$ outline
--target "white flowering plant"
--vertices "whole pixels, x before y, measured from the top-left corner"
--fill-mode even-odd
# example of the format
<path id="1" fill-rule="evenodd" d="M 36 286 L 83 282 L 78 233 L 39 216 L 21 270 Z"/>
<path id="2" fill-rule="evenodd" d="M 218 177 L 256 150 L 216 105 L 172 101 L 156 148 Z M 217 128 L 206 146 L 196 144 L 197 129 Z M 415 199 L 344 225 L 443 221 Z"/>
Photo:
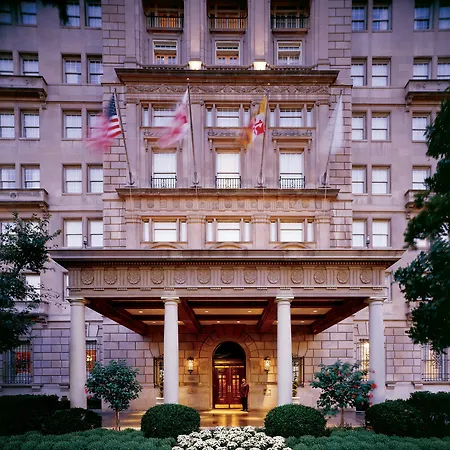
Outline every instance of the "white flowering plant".
<path id="1" fill-rule="evenodd" d="M 256 431 L 254 427 L 248 426 L 243 428 L 235 427 L 228 428 L 224 427 L 217 427 L 213 429 L 207 429 L 185 435 L 179 435 L 177 439 L 177 445 L 172 448 L 172 450 L 291 450 L 285 443 L 285 439 L 279 436 L 271 437 L 260 431 Z"/>

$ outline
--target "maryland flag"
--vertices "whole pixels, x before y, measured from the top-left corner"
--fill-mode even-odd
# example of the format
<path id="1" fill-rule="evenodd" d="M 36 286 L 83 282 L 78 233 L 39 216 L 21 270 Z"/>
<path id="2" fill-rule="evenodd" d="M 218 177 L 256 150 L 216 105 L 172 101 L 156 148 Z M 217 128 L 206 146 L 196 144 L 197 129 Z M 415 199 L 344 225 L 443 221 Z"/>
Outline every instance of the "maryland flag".
<path id="1" fill-rule="evenodd" d="M 267 97 L 265 96 L 261 102 L 258 111 L 253 110 L 251 113 L 249 122 L 246 127 L 244 127 L 239 137 L 239 142 L 241 146 L 246 147 L 251 143 L 253 139 L 253 135 L 257 136 L 265 132 L 265 113 L 267 105 Z"/>

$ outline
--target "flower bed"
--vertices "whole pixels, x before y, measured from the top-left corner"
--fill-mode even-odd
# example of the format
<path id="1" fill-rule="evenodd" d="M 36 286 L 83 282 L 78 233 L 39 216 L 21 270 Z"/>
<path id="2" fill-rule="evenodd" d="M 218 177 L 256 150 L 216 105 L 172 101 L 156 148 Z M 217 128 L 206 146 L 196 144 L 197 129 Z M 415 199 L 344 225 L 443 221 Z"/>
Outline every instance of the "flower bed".
<path id="1" fill-rule="evenodd" d="M 285 438 L 278 436 L 272 437 L 268 436 L 263 432 L 257 431 L 254 427 L 249 426 L 242 428 L 230 428 L 220 427 L 210 430 L 202 430 L 199 432 L 194 432 L 187 435 L 178 435 L 177 444 L 172 450 L 282 450 L 290 450 L 285 443 Z"/>

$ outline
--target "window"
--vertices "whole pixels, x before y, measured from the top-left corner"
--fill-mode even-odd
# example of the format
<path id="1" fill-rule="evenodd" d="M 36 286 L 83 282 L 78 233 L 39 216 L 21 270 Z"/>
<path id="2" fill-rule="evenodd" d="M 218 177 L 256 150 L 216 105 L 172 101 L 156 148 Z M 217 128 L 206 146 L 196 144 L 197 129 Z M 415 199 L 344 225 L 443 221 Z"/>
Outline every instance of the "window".
<path id="1" fill-rule="evenodd" d="M 430 344 L 426 344 L 422 346 L 423 355 L 423 359 L 422 363 L 423 368 L 422 377 L 423 381 L 435 381 L 444 382 L 449 381 L 448 360 L 448 354 L 444 353 L 440 353 L 433 351 Z"/>
<path id="2" fill-rule="evenodd" d="M 216 42 L 216 64 L 225 65 L 238 65 L 240 62 L 240 42 Z"/>
<path id="3" fill-rule="evenodd" d="M 238 220 L 207 220 L 206 225 L 206 242 L 251 242 L 252 239 L 251 234 L 251 221 L 248 219 L 242 219 Z"/>
<path id="4" fill-rule="evenodd" d="M 152 166 L 153 168 L 151 180 L 151 188 L 176 188 L 177 160 L 177 156 L 176 152 L 165 152 L 163 153 L 153 153 L 153 162 Z"/>
<path id="5" fill-rule="evenodd" d="M 366 221 L 362 220 L 353 220 L 352 227 L 352 246 L 355 247 L 364 247 L 366 244 Z"/>
<path id="6" fill-rule="evenodd" d="M 178 241 L 177 234 L 177 221 L 169 222 L 163 222 L 153 221 L 153 241 L 158 242 L 174 242 Z"/>
<path id="7" fill-rule="evenodd" d="M 293 357 L 292 359 L 293 371 L 292 369 L 293 391 L 293 397 L 295 392 L 295 395 L 298 388 L 299 386 L 303 387 L 305 378 L 304 373 L 305 366 L 304 361 L 304 357 Z"/>
<path id="8" fill-rule="evenodd" d="M 426 141 L 425 133 L 429 122 L 429 116 L 415 115 L 414 115 L 412 119 L 412 140 L 415 141 L 419 141 L 423 142 Z"/>
<path id="9" fill-rule="evenodd" d="M 241 187 L 240 166 L 240 153 L 236 152 L 218 152 L 216 155 L 216 188 L 222 188 L 235 189 Z"/>
<path id="10" fill-rule="evenodd" d="M 352 9 L 352 31 L 365 31 L 367 28 L 367 13 L 366 4 L 362 3 L 353 2 Z"/>
<path id="11" fill-rule="evenodd" d="M 438 59 L 437 76 L 438 79 L 450 79 L 450 59 Z"/>
<path id="12" fill-rule="evenodd" d="M 64 139 L 82 139 L 82 119 L 81 112 L 64 112 Z"/>
<path id="13" fill-rule="evenodd" d="M 389 139 L 389 114 L 378 115 L 372 114 L 372 140 L 377 141 L 385 141 Z"/>
<path id="14" fill-rule="evenodd" d="M 390 3 L 380 2 L 375 1 L 373 8 L 373 14 L 372 31 L 386 31 L 391 29 L 390 16 L 391 12 L 390 11 Z"/>
<path id="15" fill-rule="evenodd" d="M 416 80 L 422 80 L 429 79 L 430 77 L 430 60 L 416 59 L 414 59 L 413 72 L 413 79 Z"/>
<path id="16" fill-rule="evenodd" d="M 31 342 L 25 341 L 18 346 L 4 354 L 4 377 L 3 382 L 6 384 L 29 384 L 33 382 L 32 369 L 32 359 Z"/>
<path id="17" fill-rule="evenodd" d="M 389 246 L 389 240 L 390 232 L 389 234 L 390 222 L 387 220 L 374 220 L 372 223 L 372 246 L 375 248 L 384 248 Z"/>
<path id="18" fill-rule="evenodd" d="M 141 126 L 146 127 L 147 127 L 150 125 L 149 116 L 149 107 L 146 105 L 144 105 L 141 110 Z"/>
<path id="19" fill-rule="evenodd" d="M 277 65 L 300 65 L 302 62 L 302 42 L 277 42 Z"/>
<path id="20" fill-rule="evenodd" d="M 89 57 L 88 60 L 88 67 L 89 71 L 88 76 L 88 83 L 93 84 L 101 84 L 101 81 L 103 73 L 102 57 Z"/>
<path id="21" fill-rule="evenodd" d="M 86 6 L 86 26 L 94 28 L 102 28 L 102 15 L 101 0 L 88 0 Z"/>
<path id="22" fill-rule="evenodd" d="M 67 247 L 75 247 L 80 248 L 83 246 L 82 225 L 82 220 L 64 220 L 64 245 Z"/>
<path id="23" fill-rule="evenodd" d="M 383 87 L 389 85 L 389 62 L 385 61 L 381 61 L 373 60 L 372 65 L 372 87 Z"/>
<path id="24" fill-rule="evenodd" d="M 37 12 L 36 3 L 37 2 L 28 0 L 29 1 L 21 1 L 20 4 L 20 20 L 22 24 L 31 25 L 36 25 L 37 23 Z"/>
<path id="25" fill-rule="evenodd" d="M 12 23 L 11 6 L 8 4 L 3 2 L 1 3 L 0 4 L 0 24 L 10 24 Z"/>
<path id="26" fill-rule="evenodd" d="M 39 67 L 38 56 L 36 55 L 22 55 L 21 58 L 21 73 L 22 75 L 33 76 L 39 76 Z"/>
<path id="27" fill-rule="evenodd" d="M 64 192 L 71 194 L 82 194 L 82 171 L 81 166 L 64 166 Z"/>
<path id="28" fill-rule="evenodd" d="M 39 117 L 39 113 L 29 112 L 23 112 L 22 115 L 22 138 L 34 139 L 38 139 L 40 136 Z"/>
<path id="29" fill-rule="evenodd" d="M 279 127 L 303 127 L 302 113 L 302 109 L 284 108 L 280 108 L 279 117 Z"/>
<path id="30" fill-rule="evenodd" d="M 418 2 L 416 0 L 414 14 L 414 30 L 427 30 L 431 28 L 432 7 L 431 4 L 423 2 Z"/>
<path id="31" fill-rule="evenodd" d="M 15 167 L 13 166 L 1 166 L 0 169 L 0 188 L 4 189 L 15 188 L 15 178 L 16 176 L 15 171 Z"/>
<path id="32" fill-rule="evenodd" d="M 366 171 L 366 167 L 353 167 L 352 170 L 352 193 L 355 194 L 365 194 L 367 191 Z"/>
<path id="33" fill-rule="evenodd" d="M 388 167 L 372 167 L 372 195 L 385 194 L 390 194 L 390 171 Z"/>
<path id="34" fill-rule="evenodd" d="M 154 57 L 154 64 L 163 65 L 170 65 L 177 64 L 177 41 L 153 41 Z"/>
<path id="35" fill-rule="evenodd" d="M 25 277 L 27 285 L 31 288 L 33 293 L 31 293 L 31 291 L 29 296 L 27 296 L 26 301 L 34 301 L 35 299 L 39 299 L 41 294 L 41 284 L 40 275 L 36 274 L 29 274 L 25 276 Z"/>
<path id="36" fill-rule="evenodd" d="M 40 168 L 37 166 L 28 166 L 23 167 L 23 184 L 25 189 L 33 189 L 40 188 Z"/>
<path id="37" fill-rule="evenodd" d="M 103 193 L 103 166 L 88 166 L 88 192 L 96 194 Z"/>
<path id="38" fill-rule="evenodd" d="M 227 222 L 217 222 L 217 237 L 216 241 L 221 242 L 237 242 L 241 241 L 240 234 L 240 221 L 233 222 L 231 221 Z"/>
<path id="39" fill-rule="evenodd" d="M 68 20 L 66 24 L 65 23 L 66 26 L 75 27 L 79 27 L 80 25 L 80 6 L 79 1 L 74 1 L 67 3 L 66 8 L 66 9 Z"/>
<path id="40" fill-rule="evenodd" d="M 216 127 L 240 127 L 239 112 L 239 108 L 217 108 L 216 112 L 217 114 L 216 119 Z"/>
<path id="41" fill-rule="evenodd" d="M 0 138 L 5 139 L 14 139 L 15 135 L 14 120 L 14 113 L 12 112 L 0 112 Z"/>
<path id="42" fill-rule="evenodd" d="M 11 54 L 0 54 L 0 75 L 12 75 L 14 74 L 13 67 L 13 58 Z"/>
<path id="43" fill-rule="evenodd" d="M 159 127 L 157 126 L 165 127 L 170 126 L 174 113 L 174 109 L 172 108 L 155 107 L 152 109 L 153 115 L 153 120 L 152 122 L 154 127 Z"/>
<path id="44" fill-rule="evenodd" d="M 97 136 L 99 135 L 99 131 L 102 127 L 102 117 L 100 112 L 88 112 L 87 118 L 88 124 L 88 137 Z"/>
<path id="45" fill-rule="evenodd" d="M 366 117 L 365 113 L 357 113 L 352 115 L 352 140 L 355 141 L 361 141 L 366 139 L 366 132 L 365 128 L 366 124 Z"/>
<path id="46" fill-rule="evenodd" d="M 314 242 L 314 223 L 311 219 L 306 220 L 278 219 L 270 221 L 270 242 Z"/>
<path id="47" fill-rule="evenodd" d="M 365 86 L 366 84 L 366 65 L 365 61 L 359 60 L 360 61 L 354 60 L 352 61 L 351 70 L 351 77 L 353 82 L 353 86 L 356 87 Z"/>
<path id="48" fill-rule="evenodd" d="M 425 181 L 429 176 L 430 178 L 430 168 L 419 167 L 415 167 L 413 168 L 412 177 L 412 189 L 415 190 L 426 190 L 427 188 Z"/>
<path id="49" fill-rule="evenodd" d="M 302 189 L 305 187 L 304 164 L 304 158 L 303 153 L 287 152 L 280 152 L 280 189 Z"/>
<path id="50" fill-rule="evenodd" d="M 304 229 L 303 231 L 304 222 L 280 222 L 279 227 L 279 242 L 303 242 L 303 235 Z"/>
<path id="51" fill-rule="evenodd" d="M 153 374 L 154 380 L 154 387 L 158 387 L 160 391 L 159 393 L 162 398 L 163 394 L 163 390 L 164 370 L 164 358 L 162 357 L 155 357 L 153 358 L 154 368 Z"/>
<path id="52" fill-rule="evenodd" d="M 81 84 L 81 72 L 82 74 L 81 65 L 81 57 L 64 57 L 64 82 L 71 84 Z"/>
<path id="53" fill-rule="evenodd" d="M 450 29 L 450 4 L 441 0 L 439 7 L 439 29 Z"/>
<path id="54" fill-rule="evenodd" d="M 94 365 L 97 361 L 97 341 L 93 340 L 87 340 L 86 343 L 86 374 L 88 379 L 94 367 Z"/>
<path id="55" fill-rule="evenodd" d="M 90 247 L 103 247 L 103 220 L 89 220 L 88 224 L 89 238 L 89 243 Z"/>
<path id="56" fill-rule="evenodd" d="M 359 370 L 367 372 L 363 377 L 364 381 L 369 379 L 370 348 L 369 339 L 360 339 L 357 346 L 357 361 L 359 365 Z"/>

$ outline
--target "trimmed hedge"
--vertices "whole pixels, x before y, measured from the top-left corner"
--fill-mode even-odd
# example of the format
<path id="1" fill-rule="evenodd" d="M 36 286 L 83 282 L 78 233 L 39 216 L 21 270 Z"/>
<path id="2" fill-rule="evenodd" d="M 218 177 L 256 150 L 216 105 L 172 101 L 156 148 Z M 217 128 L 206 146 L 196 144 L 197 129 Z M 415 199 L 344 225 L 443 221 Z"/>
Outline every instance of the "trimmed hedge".
<path id="1" fill-rule="evenodd" d="M 296 437 L 305 435 L 318 436 L 323 436 L 325 433 L 326 420 L 321 412 L 311 407 L 300 405 L 287 404 L 273 408 L 265 417 L 265 430 L 266 434 L 271 436 Z"/>
<path id="2" fill-rule="evenodd" d="M 47 420 L 43 430 L 45 434 L 62 434 L 80 431 L 86 431 L 98 428 L 100 428 L 102 424 L 102 420 L 101 416 L 93 411 L 81 408 L 71 408 L 73 409 L 55 411 Z"/>
<path id="3" fill-rule="evenodd" d="M 183 405 L 175 404 L 162 404 L 153 407 L 146 411 L 141 420 L 141 429 L 146 437 L 163 438 L 171 437 L 176 439 L 178 435 L 185 434 L 189 434 L 199 429 L 200 425 L 200 415 L 198 411 L 192 408 Z"/>

